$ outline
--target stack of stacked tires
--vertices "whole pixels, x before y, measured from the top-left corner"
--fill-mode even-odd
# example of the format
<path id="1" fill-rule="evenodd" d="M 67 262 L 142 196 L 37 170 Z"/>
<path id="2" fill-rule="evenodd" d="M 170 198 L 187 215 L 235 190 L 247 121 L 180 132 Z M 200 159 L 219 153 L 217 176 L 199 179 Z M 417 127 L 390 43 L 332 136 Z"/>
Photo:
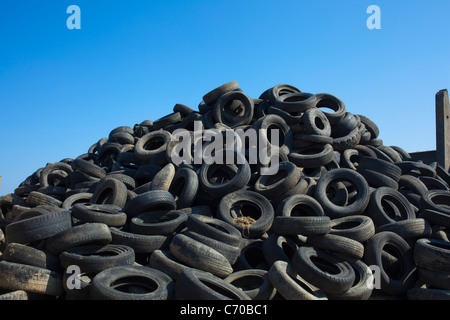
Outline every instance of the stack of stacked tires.
<path id="1" fill-rule="evenodd" d="M 35 171 L 11 193 L 0 198 L 0 299 L 21 299 L 194 300 L 198 299 L 275 300 L 318 300 L 335 299 L 358 300 L 393 298 L 404 299 L 450 299 L 450 175 L 438 163 L 426 164 L 412 157 L 400 147 L 384 145 L 377 125 L 368 117 L 350 113 L 341 99 L 328 93 L 306 93 L 291 85 L 280 84 L 266 90 L 256 99 L 246 95 L 235 80 L 206 93 L 196 110 L 178 103 L 169 115 L 154 121 L 147 120 L 135 125 L 114 128 L 107 137 L 99 139 L 83 155 L 50 163 Z M 200 121 L 204 130 L 213 129 L 220 134 L 229 129 L 256 130 L 279 129 L 279 166 L 275 174 L 261 174 L 267 163 L 249 163 L 248 152 L 234 153 L 236 164 L 173 162 L 172 152 L 180 142 L 172 139 L 177 129 L 185 129 L 194 137 L 195 122 Z M 268 134 L 259 138 L 272 143 Z"/>

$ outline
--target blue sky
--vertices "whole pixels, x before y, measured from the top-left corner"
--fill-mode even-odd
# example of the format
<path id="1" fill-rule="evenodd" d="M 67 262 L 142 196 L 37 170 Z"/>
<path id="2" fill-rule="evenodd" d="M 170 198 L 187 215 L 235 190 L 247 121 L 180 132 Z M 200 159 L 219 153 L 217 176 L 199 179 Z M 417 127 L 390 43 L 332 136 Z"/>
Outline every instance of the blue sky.
<path id="1" fill-rule="evenodd" d="M 350 113 L 366 115 L 378 124 L 385 145 L 397 145 L 410 152 L 435 149 L 435 94 L 441 89 L 450 88 L 450 25 L 448 21 L 450 0 L 413 1 L 397 0 L 314 0 L 271 1 L 261 0 L 142 1 L 64 0 L 1 0 L 0 5 L 0 126 L 1 148 L 0 159 L 1 195 L 12 192 L 25 178 L 47 163 L 75 157 L 86 152 L 90 146 L 119 125 L 132 126 L 145 120 L 155 120 L 171 112 L 175 103 L 182 103 L 196 109 L 204 94 L 225 82 L 236 80 L 248 96 L 256 98 L 266 89 L 280 83 L 292 84 L 305 92 L 334 94 L 344 101 Z M 381 8 L 381 30 L 369 30 L 366 25 L 368 6 L 375 4 Z M 77 4 L 81 10 L 81 30 L 68 30 L 66 8 Z"/>

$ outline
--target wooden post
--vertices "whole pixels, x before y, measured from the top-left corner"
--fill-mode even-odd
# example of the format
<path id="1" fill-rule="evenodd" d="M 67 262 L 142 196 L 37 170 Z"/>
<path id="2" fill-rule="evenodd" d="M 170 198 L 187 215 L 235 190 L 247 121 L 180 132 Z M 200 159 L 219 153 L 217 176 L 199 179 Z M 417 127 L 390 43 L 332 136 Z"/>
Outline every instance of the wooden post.
<path id="1" fill-rule="evenodd" d="M 450 113 L 449 98 L 447 89 L 439 91 L 436 95 L 436 161 L 448 172 L 450 165 Z"/>

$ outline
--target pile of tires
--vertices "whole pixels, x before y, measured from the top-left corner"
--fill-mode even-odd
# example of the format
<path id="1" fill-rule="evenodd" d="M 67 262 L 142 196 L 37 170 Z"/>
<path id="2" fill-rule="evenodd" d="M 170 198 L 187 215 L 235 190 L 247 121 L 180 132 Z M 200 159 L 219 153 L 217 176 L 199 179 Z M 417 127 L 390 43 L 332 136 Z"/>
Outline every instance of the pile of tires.
<path id="1" fill-rule="evenodd" d="M 35 171 L 11 193 L 0 198 L 0 299 L 47 299 L 168 300 L 172 299 L 243 300 L 318 300 L 335 299 L 358 300 L 393 298 L 406 299 L 450 299 L 450 175 L 438 163 L 426 164 L 412 157 L 400 147 L 383 145 L 377 125 L 367 117 L 349 112 L 342 100 L 332 95 L 306 93 L 291 85 L 280 84 L 266 90 L 257 98 L 248 97 L 234 80 L 205 94 L 197 110 L 176 103 L 171 114 L 157 120 L 113 129 L 108 136 L 97 141 L 83 155 L 50 163 Z M 205 129 L 216 129 L 220 134 L 226 129 L 280 129 L 279 170 L 273 175 L 261 175 L 264 163 L 250 163 L 245 155 L 235 154 L 243 161 L 233 164 L 175 163 L 170 155 L 178 143 L 172 139 L 175 130 L 184 129 L 193 132 L 195 121 L 200 121 Z"/>

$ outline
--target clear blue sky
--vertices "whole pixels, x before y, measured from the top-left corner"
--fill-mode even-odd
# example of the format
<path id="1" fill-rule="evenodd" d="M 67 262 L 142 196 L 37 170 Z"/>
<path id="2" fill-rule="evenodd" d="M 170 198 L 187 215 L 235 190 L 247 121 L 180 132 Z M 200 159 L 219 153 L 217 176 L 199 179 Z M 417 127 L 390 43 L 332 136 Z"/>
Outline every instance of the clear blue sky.
<path id="1" fill-rule="evenodd" d="M 118 126 L 125 125 L 132 126 L 145 120 L 154 120 L 171 112 L 174 105 L 181 102 L 195 109 L 205 93 L 226 82 L 236 80 L 249 96 L 256 98 L 266 89 L 280 83 L 292 84 L 305 92 L 334 94 L 344 101 L 349 112 L 366 115 L 378 124 L 385 145 L 397 145 L 410 152 L 435 149 L 435 125 L 434 102 L 436 91 L 450 87 L 450 0 L 417 1 L 413 0 L 294 0 L 290 1 L 242 0 L 161 1 L 45 0 L 1 0 L 0 5 L 0 126 L 1 148 L 0 157 L 1 195 L 12 192 L 25 178 L 47 163 L 82 154 L 94 143 Z M 367 7 L 374 4 L 381 8 L 381 30 L 370 30 L 366 27 Z M 67 7 L 73 4 L 81 8 L 81 30 L 70 30 L 66 27 Z"/>

